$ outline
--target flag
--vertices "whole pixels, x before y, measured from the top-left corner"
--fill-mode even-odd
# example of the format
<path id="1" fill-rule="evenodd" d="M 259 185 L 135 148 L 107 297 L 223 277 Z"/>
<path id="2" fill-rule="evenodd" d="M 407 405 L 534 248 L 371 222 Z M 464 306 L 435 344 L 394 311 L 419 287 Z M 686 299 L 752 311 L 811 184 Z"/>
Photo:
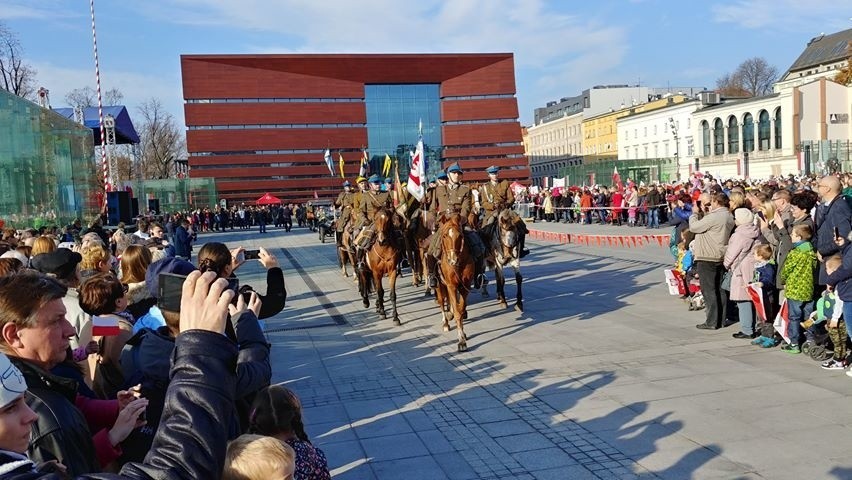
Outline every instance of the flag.
<path id="1" fill-rule="evenodd" d="M 324 159 L 328 169 L 331 175 L 334 176 L 335 174 L 333 166 L 333 161 L 330 152 L 331 151 L 327 148 L 324 153 Z"/>
<path id="2" fill-rule="evenodd" d="M 418 142 L 414 153 L 411 157 L 411 163 L 409 173 L 409 177 L 406 190 L 419 201 L 422 201 L 425 192 L 426 178 L 426 171 L 423 142 L 421 137 Z"/>
<path id="3" fill-rule="evenodd" d="M 401 182 L 399 177 L 398 160 L 394 165 L 394 190 L 392 193 L 394 207 L 402 211 L 401 215 L 405 216 L 404 215 L 406 210 L 405 205 L 403 201 L 403 191 L 401 186 Z M 399 208 L 401 203 L 403 208 L 399 209 Z"/>
<path id="4" fill-rule="evenodd" d="M 367 151 L 363 149 L 361 162 L 359 172 L 359 176 L 366 178 L 368 173 L 369 160 L 368 159 Z"/>
<path id="5" fill-rule="evenodd" d="M 391 157 L 387 154 L 386 153 L 384 160 L 384 164 L 382 170 L 382 176 L 384 177 L 388 177 L 390 173 L 392 162 Z"/>
<path id="6" fill-rule="evenodd" d="M 617 167 L 615 165 L 612 177 L 612 179 L 613 185 L 616 186 L 618 192 L 624 191 L 623 190 L 623 185 L 618 172 Z"/>
<path id="7" fill-rule="evenodd" d="M 345 178 L 344 167 L 344 158 L 342 157 L 342 153 L 338 152 L 339 158 L 339 166 L 341 178 Z"/>
<path id="8" fill-rule="evenodd" d="M 319 198 L 318 194 L 316 190 L 314 190 L 313 195 L 315 199 L 319 199 Z"/>
<path id="9" fill-rule="evenodd" d="M 788 344 L 790 340 L 787 332 L 789 323 L 789 309 L 786 298 L 783 298 L 778 314 L 773 323 L 774 328 L 782 337 Z"/>
<path id="10" fill-rule="evenodd" d="M 115 336 L 120 333 L 119 320 L 116 316 L 111 315 L 109 316 L 96 316 L 92 317 L 92 336 Z"/>
<path id="11" fill-rule="evenodd" d="M 764 297 L 762 287 L 757 285 L 754 283 L 750 283 L 746 286 L 746 290 L 754 306 L 760 323 L 765 323 L 767 320 L 766 306 L 764 302 Z"/>

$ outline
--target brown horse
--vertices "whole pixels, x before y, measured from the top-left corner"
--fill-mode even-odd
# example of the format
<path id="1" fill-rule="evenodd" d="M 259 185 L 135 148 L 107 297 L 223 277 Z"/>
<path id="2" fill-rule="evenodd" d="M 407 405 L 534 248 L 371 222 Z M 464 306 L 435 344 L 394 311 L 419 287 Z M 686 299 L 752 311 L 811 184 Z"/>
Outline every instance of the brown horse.
<path id="1" fill-rule="evenodd" d="M 353 242 L 353 237 L 350 229 L 348 228 L 341 232 L 336 232 L 340 239 L 338 243 L 338 261 L 344 277 L 348 277 L 347 263 L 353 268 L 353 272 L 356 270 L 356 262 L 355 251 L 352 246 Z M 357 273 L 352 273 L 356 275 Z"/>
<path id="2" fill-rule="evenodd" d="M 513 267 L 516 281 L 517 295 L 515 309 L 523 313 L 522 276 L 520 272 L 520 261 L 519 242 L 520 234 L 518 226 L 509 210 L 503 210 L 497 216 L 493 223 L 486 227 L 486 262 L 488 266 L 494 269 L 497 287 L 497 300 L 504 309 L 508 307 L 504 293 L 505 278 L 503 270 L 507 265 Z M 487 296 L 487 287 L 484 283 L 481 288 L 481 295 Z"/>
<path id="3" fill-rule="evenodd" d="M 437 301 L 442 313 L 444 331 L 450 331 L 449 323 L 450 316 L 455 317 L 458 333 L 458 352 L 467 351 L 467 339 L 463 327 L 463 321 L 466 315 L 467 298 L 475 272 L 474 260 L 465 239 L 460 215 L 454 213 L 444 217 L 443 223 L 439 231 L 441 247 L 441 258 L 438 268 L 439 281 L 437 291 Z"/>
<path id="4" fill-rule="evenodd" d="M 397 297 L 395 287 L 398 271 L 397 266 L 401 259 L 402 252 L 397 243 L 394 230 L 394 211 L 383 207 L 374 216 L 374 229 L 375 240 L 371 248 L 367 251 L 365 256 L 366 266 L 359 271 L 359 288 L 365 309 L 369 307 L 369 296 L 371 289 L 371 284 L 375 286 L 377 296 L 376 301 L 376 313 L 383 319 L 387 318 L 384 306 L 384 289 L 382 283 L 382 279 L 386 274 L 389 279 L 390 299 L 392 303 L 392 317 L 395 325 L 400 325 L 397 307 Z"/>

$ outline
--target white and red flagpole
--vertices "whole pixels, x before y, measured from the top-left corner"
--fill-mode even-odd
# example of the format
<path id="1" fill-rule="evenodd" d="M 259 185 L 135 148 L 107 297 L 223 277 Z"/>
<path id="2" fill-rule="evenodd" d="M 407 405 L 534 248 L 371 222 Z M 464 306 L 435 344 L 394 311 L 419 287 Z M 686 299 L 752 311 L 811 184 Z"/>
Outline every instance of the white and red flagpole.
<path id="1" fill-rule="evenodd" d="M 95 12 L 94 7 L 94 0 L 90 0 L 90 7 L 92 26 L 93 43 L 96 84 L 101 142 L 101 157 L 103 173 L 104 187 L 104 210 L 106 210 L 107 200 L 106 192 L 111 191 L 109 166 L 106 149 L 106 135 L 104 121 L 102 97 L 101 85 L 99 67 L 99 61 L 96 34 Z"/>

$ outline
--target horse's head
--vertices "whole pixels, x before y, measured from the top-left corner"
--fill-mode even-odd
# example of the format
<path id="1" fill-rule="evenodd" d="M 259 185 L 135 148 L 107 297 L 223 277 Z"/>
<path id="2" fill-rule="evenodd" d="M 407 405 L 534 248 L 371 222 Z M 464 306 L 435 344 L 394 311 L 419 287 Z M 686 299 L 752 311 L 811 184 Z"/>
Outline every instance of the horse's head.
<path id="1" fill-rule="evenodd" d="M 458 266 L 461 262 L 461 258 L 464 246 L 464 236 L 460 214 L 454 213 L 442 216 L 443 224 L 441 230 L 441 241 L 442 251 L 448 263 L 453 266 Z"/>
<path id="2" fill-rule="evenodd" d="M 390 240 L 390 236 L 392 224 L 393 214 L 388 208 L 382 208 L 376 212 L 374 218 L 374 224 L 376 235 L 377 235 L 376 240 L 380 245 L 386 245 Z"/>
<path id="3" fill-rule="evenodd" d="M 504 251 L 504 256 L 511 256 L 512 250 L 517 246 L 519 239 L 518 227 L 516 222 L 509 210 L 503 210 L 499 215 L 497 219 L 499 230 L 499 237 L 501 246 Z"/>

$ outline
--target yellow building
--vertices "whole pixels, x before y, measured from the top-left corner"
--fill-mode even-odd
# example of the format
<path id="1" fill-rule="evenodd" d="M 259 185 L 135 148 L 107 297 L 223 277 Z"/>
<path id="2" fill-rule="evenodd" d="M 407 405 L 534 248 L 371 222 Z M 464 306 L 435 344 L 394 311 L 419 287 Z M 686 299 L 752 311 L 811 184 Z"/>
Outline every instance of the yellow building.
<path id="1" fill-rule="evenodd" d="M 583 130 L 583 163 L 587 164 L 602 161 L 610 161 L 618 159 L 617 130 L 617 120 L 631 114 L 647 112 L 685 101 L 688 97 L 681 95 L 670 95 L 645 103 L 620 109 L 602 114 L 583 120 L 582 124 Z"/>

